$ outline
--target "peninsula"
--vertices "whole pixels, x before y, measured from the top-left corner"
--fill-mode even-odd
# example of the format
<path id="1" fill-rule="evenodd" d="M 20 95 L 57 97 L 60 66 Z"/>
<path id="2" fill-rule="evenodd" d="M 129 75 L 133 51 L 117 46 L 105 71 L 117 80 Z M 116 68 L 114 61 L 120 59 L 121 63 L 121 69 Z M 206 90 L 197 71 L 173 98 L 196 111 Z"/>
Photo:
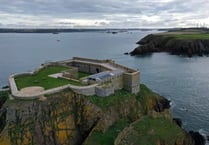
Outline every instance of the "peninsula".
<path id="1" fill-rule="evenodd" d="M 141 55 L 150 53 L 155 52 L 167 52 L 171 54 L 177 55 L 181 55 L 191 57 L 195 55 L 201 56 L 204 55 L 208 55 L 209 53 L 209 30 L 207 29 L 190 28 L 190 29 L 171 30 L 167 32 L 155 34 L 150 34 L 145 37 L 136 43 L 140 45 L 141 46 L 139 46 L 133 50 L 130 54 L 133 55 Z"/>
<path id="2" fill-rule="evenodd" d="M 139 70 L 135 70 L 116 63 L 112 60 L 101 60 L 75 57 L 72 59 L 42 64 L 39 68 L 29 73 L 14 74 L 9 77 L 10 90 L 4 90 L 0 91 L 0 144 L 5 145 L 125 145 L 129 144 L 136 145 L 204 145 L 205 141 L 203 137 L 198 132 L 192 132 L 188 133 L 182 129 L 179 119 L 173 119 L 170 111 L 168 110 L 170 106 L 168 100 L 154 92 L 144 85 L 140 83 L 140 74 Z"/>

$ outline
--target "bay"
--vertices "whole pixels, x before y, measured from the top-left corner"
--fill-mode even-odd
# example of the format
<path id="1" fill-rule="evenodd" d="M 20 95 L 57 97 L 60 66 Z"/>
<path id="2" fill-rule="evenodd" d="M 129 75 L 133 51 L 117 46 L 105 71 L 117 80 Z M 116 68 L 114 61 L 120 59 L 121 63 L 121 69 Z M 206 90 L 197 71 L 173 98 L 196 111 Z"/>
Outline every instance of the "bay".
<path id="1" fill-rule="evenodd" d="M 0 87 L 7 85 L 8 77 L 13 73 L 28 72 L 40 66 L 40 64 L 50 61 L 54 61 L 68 59 L 72 58 L 73 56 L 94 58 L 97 59 L 112 59 L 119 63 L 126 65 L 135 69 L 139 69 L 141 73 L 141 82 L 145 84 L 153 90 L 172 101 L 172 105 L 171 109 L 174 117 L 178 117 L 182 119 L 183 123 L 183 127 L 187 130 L 192 130 L 199 131 L 203 133 L 209 134 L 209 92 L 208 94 L 209 86 L 209 57 L 194 57 L 190 58 L 179 56 L 170 55 L 166 53 L 155 53 L 145 56 L 132 56 L 124 55 L 123 53 L 132 51 L 137 46 L 135 43 L 144 36 L 151 33 L 156 33 L 159 31 L 131 31 L 114 34 L 102 32 L 80 32 L 70 33 L 48 34 L 30 33 L 32 34 L 6 33 L 0 33 Z"/>

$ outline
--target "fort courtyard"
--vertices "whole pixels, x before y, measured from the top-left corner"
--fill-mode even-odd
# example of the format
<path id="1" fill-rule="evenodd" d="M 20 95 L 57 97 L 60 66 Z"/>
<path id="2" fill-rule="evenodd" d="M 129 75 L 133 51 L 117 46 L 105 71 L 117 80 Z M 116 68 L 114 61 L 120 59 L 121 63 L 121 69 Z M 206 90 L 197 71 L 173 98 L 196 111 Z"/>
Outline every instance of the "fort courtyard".
<path id="1" fill-rule="evenodd" d="M 23 99 L 33 99 L 38 98 L 42 96 L 52 94 L 63 90 L 67 88 L 71 89 L 76 93 L 88 96 L 92 95 L 96 95 L 102 97 L 108 96 L 112 94 L 117 90 L 123 89 L 131 93 L 135 94 L 139 92 L 140 76 L 140 72 L 138 71 L 116 63 L 112 60 L 103 60 L 74 57 L 72 59 L 61 61 L 51 62 L 43 64 L 38 68 L 32 72 L 22 73 L 18 74 L 14 74 L 9 77 L 9 84 L 11 89 L 11 93 L 14 98 Z"/>

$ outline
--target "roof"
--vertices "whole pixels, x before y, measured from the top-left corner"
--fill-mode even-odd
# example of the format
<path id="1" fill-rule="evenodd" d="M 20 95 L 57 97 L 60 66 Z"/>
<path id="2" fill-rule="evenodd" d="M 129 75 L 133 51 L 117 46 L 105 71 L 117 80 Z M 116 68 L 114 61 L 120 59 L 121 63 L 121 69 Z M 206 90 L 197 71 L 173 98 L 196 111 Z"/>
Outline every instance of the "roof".
<path id="1" fill-rule="evenodd" d="M 120 70 L 115 70 L 113 71 L 106 71 L 95 74 L 92 75 L 87 77 L 87 79 L 98 81 L 100 81 L 105 80 L 114 76 L 117 76 L 122 74 L 124 72 Z"/>

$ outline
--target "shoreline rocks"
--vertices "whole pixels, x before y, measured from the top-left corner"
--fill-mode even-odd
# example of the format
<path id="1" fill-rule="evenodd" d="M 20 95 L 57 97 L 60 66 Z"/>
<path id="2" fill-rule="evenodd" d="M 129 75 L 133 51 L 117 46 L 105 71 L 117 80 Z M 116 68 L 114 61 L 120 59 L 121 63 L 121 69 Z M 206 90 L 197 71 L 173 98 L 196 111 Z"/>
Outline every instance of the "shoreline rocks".
<path id="1" fill-rule="evenodd" d="M 182 120 L 179 118 L 173 118 L 173 121 L 180 127 L 182 127 Z"/>
<path id="2" fill-rule="evenodd" d="M 189 133 L 192 137 L 195 142 L 195 145 L 205 145 L 206 141 L 204 137 L 198 132 L 190 131 Z"/>

